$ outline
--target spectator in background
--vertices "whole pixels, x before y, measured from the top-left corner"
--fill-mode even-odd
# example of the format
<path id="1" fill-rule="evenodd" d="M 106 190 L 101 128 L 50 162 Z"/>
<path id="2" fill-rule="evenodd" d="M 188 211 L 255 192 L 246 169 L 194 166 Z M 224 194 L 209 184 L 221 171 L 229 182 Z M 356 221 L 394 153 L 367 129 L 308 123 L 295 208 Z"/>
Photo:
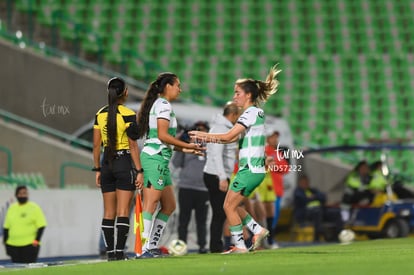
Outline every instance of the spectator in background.
<path id="1" fill-rule="evenodd" d="M 183 241 L 187 242 L 188 227 L 191 217 L 192 211 L 194 209 L 195 213 L 197 232 L 197 241 L 199 248 L 199 253 L 207 253 L 206 244 L 206 224 L 208 209 L 208 203 L 209 195 L 203 180 L 203 170 L 206 160 L 204 156 L 199 156 L 192 154 L 186 154 L 182 152 L 175 152 L 172 161 L 173 166 L 177 168 L 181 168 L 177 185 L 179 189 L 178 194 L 179 217 L 178 228 L 178 238 Z M 192 130 L 208 132 L 210 126 L 205 122 L 196 122 Z M 181 138 L 184 142 L 190 142 L 188 135 L 184 133 Z"/>
<path id="2" fill-rule="evenodd" d="M 215 253 L 224 251 L 222 238 L 223 232 L 223 227 L 226 217 L 223 207 L 225 197 L 228 189 L 229 181 L 233 171 L 236 159 L 237 142 L 227 144 L 213 143 L 207 144 L 207 151 L 206 155 L 207 159 L 204 169 L 204 181 L 209 193 L 209 198 L 212 209 L 212 218 L 210 226 L 210 252 Z M 210 133 L 218 133 L 225 132 L 232 128 L 242 110 L 233 103 L 229 103 L 224 107 L 223 114 L 217 114 L 213 121 L 212 128 L 210 129 Z"/>
<path id="3" fill-rule="evenodd" d="M 372 191 L 370 192 L 377 193 L 383 193 L 386 191 L 387 181 L 382 171 L 382 162 L 380 161 L 375 161 L 371 166 L 371 171 L 372 171 L 371 175 L 371 179 L 368 185 L 368 189 Z"/>
<path id="4" fill-rule="evenodd" d="M 382 206 L 388 199 L 395 200 L 398 198 L 391 188 L 387 193 L 387 186 L 388 182 L 382 168 L 383 164 L 381 160 L 375 162 L 371 165 L 371 169 L 372 173 L 371 174 L 372 177 L 367 189 L 372 193 L 372 197 L 371 206 Z"/>
<path id="5" fill-rule="evenodd" d="M 354 169 L 347 177 L 345 181 L 345 188 L 341 206 L 342 210 L 341 214 L 344 222 L 347 222 L 349 219 L 351 206 L 355 204 L 368 204 L 372 202 L 373 197 L 372 193 L 368 190 L 368 186 L 371 180 L 369 164 L 364 160 L 362 160 L 356 165 Z"/>
<path id="6" fill-rule="evenodd" d="M 306 175 L 302 175 L 299 179 L 298 184 L 294 192 L 294 217 L 296 222 L 303 228 L 308 223 L 312 224 L 314 228 L 314 241 L 318 242 L 322 233 L 323 207 L 326 201 L 326 195 L 315 188 L 310 187 L 309 179 Z"/>
<path id="7" fill-rule="evenodd" d="M 18 186 L 15 191 L 17 202 L 12 204 L 7 211 L 3 227 L 3 241 L 6 247 L 6 252 L 11 258 L 12 262 L 17 263 L 33 263 L 37 261 L 40 245 L 40 241 L 47 223 L 42 210 L 35 202 L 28 201 L 29 197 L 27 186 Z"/>

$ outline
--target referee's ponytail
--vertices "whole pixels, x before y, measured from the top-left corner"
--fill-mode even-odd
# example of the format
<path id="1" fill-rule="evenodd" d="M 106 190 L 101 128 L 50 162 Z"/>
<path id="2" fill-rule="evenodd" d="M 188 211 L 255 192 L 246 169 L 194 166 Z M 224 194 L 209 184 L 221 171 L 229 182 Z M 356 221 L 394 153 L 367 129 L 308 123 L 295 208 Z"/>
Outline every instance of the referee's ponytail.
<path id="1" fill-rule="evenodd" d="M 124 81 L 120 78 L 115 77 L 108 81 L 108 110 L 107 131 L 107 135 L 108 145 L 105 151 L 107 155 L 105 159 L 111 163 L 114 156 L 115 156 L 116 147 L 117 139 L 116 141 L 117 133 L 117 111 L 119 100 L 126 95 L 126 85 Z"/>

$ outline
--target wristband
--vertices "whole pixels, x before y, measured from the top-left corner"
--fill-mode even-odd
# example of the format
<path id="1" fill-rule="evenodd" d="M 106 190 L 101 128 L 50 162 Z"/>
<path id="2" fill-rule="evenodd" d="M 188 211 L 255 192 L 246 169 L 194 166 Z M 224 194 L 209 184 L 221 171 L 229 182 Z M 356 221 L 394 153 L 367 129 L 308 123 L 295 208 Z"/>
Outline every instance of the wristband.
<path id="1" fill-rule="evenodd" d="M 145 172 L 144 171 L 144 169 L 143 168 L 139 169 L 134 168 L 134 169 L 137 174 Z"/>
<path id="2" fill-rule="evenodd" d="M 99 172 L 101 171 L 101 168 L 99 167 L 94 167 L 90 170 L 92 171 Z"/>

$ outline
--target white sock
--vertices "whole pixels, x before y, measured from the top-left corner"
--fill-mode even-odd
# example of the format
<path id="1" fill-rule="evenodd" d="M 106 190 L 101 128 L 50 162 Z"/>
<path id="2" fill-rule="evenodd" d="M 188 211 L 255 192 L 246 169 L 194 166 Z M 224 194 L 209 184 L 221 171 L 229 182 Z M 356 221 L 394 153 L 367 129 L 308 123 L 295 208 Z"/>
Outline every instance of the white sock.
<path id="1" fill-rule="evenodd" d="M 230 230 L 232 237 L 233 241 L 236 247 L 242 249 L 247 249 L 245 245 L 245 241 L 244 241 L 242 225 L 237 225 L 239 226 L 232 226 L 231 225 Z"/>
<path id="2" fill-rule="evenodd" d="M 151 231 L 152 225 L 152 220 L 143 219 L 145 220 L 143 220 L 144 226 L 144 231 L 142 233 L 142 237 L 146 239 L 148 239 L 149 236 Z"/>
<path id="3" fill-rule="evenodd" d="M 158 248 L 159 242 L 161 238 L 167 222 L 164 221 L 160 219 L 156 218 L 153 225 L 150 236 L 149 240 L 147 242 L 147 247 L 149 250 L 152 249 Z"/>
<path id="4" fill-rule="evenodd" d="M 148 241 L 152 227 L 152 216 L 150 213 L 146 212 L 144 216 L 143 214 L 143 223 L 144 229 L 141 236 L 142 236 L 143 242 L 142 251 L 144 251 L 148 250 Z"/>
<path id="5" fill-rule="evenodd" d="M 249 220 L 246 224 L 247 227 L 254 235 L 258 234 L 262 231 L 263 227 L 252 218 L 252 219 Z"/>

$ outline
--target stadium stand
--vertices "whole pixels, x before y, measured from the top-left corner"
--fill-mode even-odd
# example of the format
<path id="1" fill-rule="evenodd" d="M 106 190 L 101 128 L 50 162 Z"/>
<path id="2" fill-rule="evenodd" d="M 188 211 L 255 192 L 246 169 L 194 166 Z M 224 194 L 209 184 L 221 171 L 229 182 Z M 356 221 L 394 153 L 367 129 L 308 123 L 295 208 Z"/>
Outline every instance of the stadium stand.
<path id="1" fill-rule="evenodd" d="M 16 0 L 13 7 L 20 12 L 33 13 L 38 23 L 45 28 L 57 27 L 61 39 L 73 42 L 80 41 L 80 50 L 89 54 L 103 54 L 105 64 L 117 67 L 136 79 L 151 79 L 147 71 L 162 69 L 176 72 L 182 79 L 184 92 L 182 97 L 208 104 L 220 104 L 232 97 L 234 79 L 244 76 L 262 78 L 273 63 L 279 62 L 282 69 L 280 95 L 271 99 L 264 107 L 267 112 L 287 118 L 300 144 L 332 145 L 343 144 L 363 144 L 373 140 L 401 141 L 414 138 L 412 105 L 414 98 L 413 88 L 414 48 L 413 22 L 414 2 L 401 0 L 227 0 L 194 1 L 184 0 L 167 1 L 159 0 L 70 0 Z M 402 169 L 413 166 L 414 161 L 408 152 L 392 152 L 390 162 Z"/>
<path id="2" fill-rule="evenodd" d="M 42 174 L 40 173 L 13 173 L 9 176 L 0 176 L 0 186 L 13 186 L 13 188 L 15 188 L 19 185 L 25 185 L 33 189 L 44 189 L 48 188 L 44 178 Z"/>

